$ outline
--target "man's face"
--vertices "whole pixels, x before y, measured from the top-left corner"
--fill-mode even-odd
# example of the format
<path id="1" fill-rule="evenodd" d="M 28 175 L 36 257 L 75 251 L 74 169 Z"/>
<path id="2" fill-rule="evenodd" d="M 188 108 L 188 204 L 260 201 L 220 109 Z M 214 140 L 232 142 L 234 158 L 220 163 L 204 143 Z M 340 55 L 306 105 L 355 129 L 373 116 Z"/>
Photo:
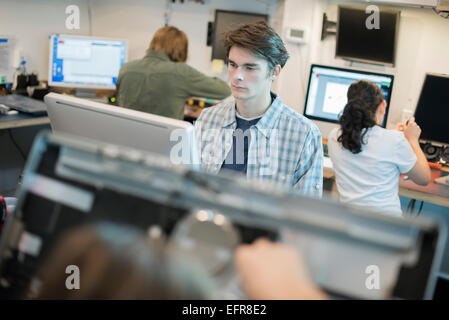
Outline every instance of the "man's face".
<path id="1" fill-rule="evenodd" d="M 252 54 L 249 50 L 239 47 L 233 46 L 230 50 L 228 58 L 228 70 L 232 93 L 235 98 L 239 100 L 244 100 L 257 99 L 266 94 L 266 92 L 270 90 L 272 81 L 271 73 L 268 72 L 269 68 L 267 60 L 258 57 Z"/>

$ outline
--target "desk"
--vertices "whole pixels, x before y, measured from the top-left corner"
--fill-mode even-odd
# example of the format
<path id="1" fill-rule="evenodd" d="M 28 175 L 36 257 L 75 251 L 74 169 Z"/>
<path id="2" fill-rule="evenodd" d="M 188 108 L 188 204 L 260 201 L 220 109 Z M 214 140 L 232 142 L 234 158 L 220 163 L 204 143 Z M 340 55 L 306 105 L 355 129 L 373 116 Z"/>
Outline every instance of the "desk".
<path id="1" fill-rule="evenodd" d="M 399 194 L 409 198 L 431 203 L 442 206 L 449 207 L 449 186 L 434 183 L 434 179 L 441 177 L 443 173 L 441 170 L 431 169 L 431 182 L 426 186 L 420 186 L 416 184 L 410 180 L 404 180 L 405 175 L 400 175 L 399 186 Z"/>
<path id="2" fill-rule="evenodd" d="M 442 185 L 433 183 L 435 179 L 442 176 L 443 172 L 440 170 L 435 169 L 431 169 L 431 182 L 426 186 L 420 186 L 416 184 L 410 180 L 404 180 L 405 174 L 400 175 L 399 182 L 399 195 L 413 199 L 430 203 L 435 204 L 440 206 L 449 207 L 449 186 Z M 328 157 L 324 157 L 325 162 L 324 169 L 324 177 L 329 179 L 334 178 L 334 173 L 332 163 Z"/>
<path id="3" fill-rule="evenodd" d="M 0 115 L 0 145 L 2 149 L 0 154 L 0 195 L 10 196 L 14 196 L 20 176 L 28 154 L 34 139 L 40 130 L 44 129 L 49 130 L 49 125 L 50 121 L 48 117 L 44 116 L 36 116 L 20 113 L 9 115 Z"/>
<path id="4" fill-rule="evenodd" d="M 7 129 L 23 127 L 39 125 L 45 124 L 49 124 L 51 122 L 47 116 L 34 116 L 21 113 L 10 115 L 0 115 L 0 129 Z"/>

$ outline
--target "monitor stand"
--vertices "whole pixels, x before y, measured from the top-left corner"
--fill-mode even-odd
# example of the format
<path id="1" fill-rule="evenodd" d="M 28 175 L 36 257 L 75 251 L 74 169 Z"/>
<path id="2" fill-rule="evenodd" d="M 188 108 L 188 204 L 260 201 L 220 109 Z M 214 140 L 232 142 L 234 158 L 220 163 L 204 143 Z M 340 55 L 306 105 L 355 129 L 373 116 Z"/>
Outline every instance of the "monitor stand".
<path id="1" fill-rule="evenodd" d="M 77 88 L 75 94 L 76 97 L 83 98 L 95 98 L 96 96 L 96 91 L 97 90 L 93 89 Z"/>

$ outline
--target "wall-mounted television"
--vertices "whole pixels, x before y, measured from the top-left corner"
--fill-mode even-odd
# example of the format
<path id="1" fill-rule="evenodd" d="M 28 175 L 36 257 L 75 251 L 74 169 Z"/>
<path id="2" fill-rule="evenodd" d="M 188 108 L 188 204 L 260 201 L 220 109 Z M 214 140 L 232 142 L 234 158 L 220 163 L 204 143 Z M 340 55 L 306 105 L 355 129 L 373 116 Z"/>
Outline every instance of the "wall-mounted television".
<path id="1" fill-rule="evenodd" d="M 400 17 L 400 11 L 391 9 L 381 9 L 379 12 L 378 26 L 375 23 L 374 17 L 372 12 L 367 13 L 365 8 L 339 6 L 338 13 L 337 32 L 336 57 L 350 60 L 391 66 L 395 66 L 395 58 Z"/>

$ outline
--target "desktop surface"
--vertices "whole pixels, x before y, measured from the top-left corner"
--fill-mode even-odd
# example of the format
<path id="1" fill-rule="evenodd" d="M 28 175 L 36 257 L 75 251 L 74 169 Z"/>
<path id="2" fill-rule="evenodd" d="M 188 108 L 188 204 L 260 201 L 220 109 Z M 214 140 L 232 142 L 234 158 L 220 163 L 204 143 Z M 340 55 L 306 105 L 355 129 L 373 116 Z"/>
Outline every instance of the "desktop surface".
<path id="1" fill-rule="evenodd" d="M 426 186 L 422 186 L 418 185 L 409 179 L 408 179 L 405 174 L 400 175 L 399 188 L 405 189 L 413 191 L 417 191 L 422 193 L 444 198 L 445 198 L 447 202 L 446 206 L 449 206 L 449 185 L 443 185 L 435 183 L 435 179 L 449 175 L 449 172 L 437 169 L 431 169 L 431 179 L 430 183 Z"/>

